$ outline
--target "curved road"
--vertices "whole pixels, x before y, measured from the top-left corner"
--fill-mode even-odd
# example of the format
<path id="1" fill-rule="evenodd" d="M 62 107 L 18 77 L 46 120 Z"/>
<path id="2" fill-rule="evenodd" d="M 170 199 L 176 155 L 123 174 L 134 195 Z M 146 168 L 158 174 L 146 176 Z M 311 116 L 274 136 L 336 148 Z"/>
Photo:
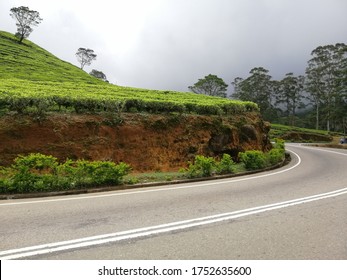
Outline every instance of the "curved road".
<path id="1" fill-rule="evenodd" d="M 347 259 L 347 150 L 338 150 L 308 147 L 299 145 L 287 145 L 287 149 L 292 153 L 292 160 L 290 164 L 277 170 L 241 177 L 211 181 L 105 193 L 48 198 L 0 201 L 0 259 L 199 259 Z"/>

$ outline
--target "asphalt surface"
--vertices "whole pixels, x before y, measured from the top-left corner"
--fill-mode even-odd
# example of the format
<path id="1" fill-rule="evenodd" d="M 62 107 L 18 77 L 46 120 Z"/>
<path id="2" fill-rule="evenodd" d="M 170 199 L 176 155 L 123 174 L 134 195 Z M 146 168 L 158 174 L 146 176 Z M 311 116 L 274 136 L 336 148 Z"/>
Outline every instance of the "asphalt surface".
<path id="1" fill-rule="evenodd" d="M 292 161 L 287 165 L 278 169 L 253 175 L 215 181 L 208 181 L 103 193 L 71 196 L 0 201 L 0 259 L 191 259 L 342 259 L 347 260 L 347 150 L 315 148 L 298 145 L 287 145 L 287 149 L 292 153 Z"/>

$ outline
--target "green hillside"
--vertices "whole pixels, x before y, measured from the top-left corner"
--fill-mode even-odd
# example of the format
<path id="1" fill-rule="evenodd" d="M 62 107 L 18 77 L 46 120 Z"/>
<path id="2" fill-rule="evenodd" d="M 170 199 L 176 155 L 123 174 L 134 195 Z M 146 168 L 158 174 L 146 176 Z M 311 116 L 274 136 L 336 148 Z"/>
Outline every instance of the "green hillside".
<path id="1" fill-rule="evenodd" d="M 0 79 L 14 79 L 12 78 L 34 81 L 76 82 L 99 83 L 98 80 L 71 64 L 63 61 L 28 40 L 24 40 L 23 44 L 19 44 L 17 38 L 13 35 L 9 33 L 0 31 Z"/>
<path id="2" fill-rule="evenodd" d="M 23 44 L 19 44 L 17 39 L 10 33 L 0 31 L 0 113 L 14 112 L 21 113 L 58 111 L 62 112 L 101 112 L 106 111 L 115 112 L 139 112 L 162 113 L 172 112 L 214 115 L 229 115 L 249 111 L 258 111 L 258 106 L 251 102 L 243 102 L 191 93 L 151 90 L 117 86 L 103 82 L 91 76 L 77 67 L 61 60 L 28 40 L 24 40 Z"/>

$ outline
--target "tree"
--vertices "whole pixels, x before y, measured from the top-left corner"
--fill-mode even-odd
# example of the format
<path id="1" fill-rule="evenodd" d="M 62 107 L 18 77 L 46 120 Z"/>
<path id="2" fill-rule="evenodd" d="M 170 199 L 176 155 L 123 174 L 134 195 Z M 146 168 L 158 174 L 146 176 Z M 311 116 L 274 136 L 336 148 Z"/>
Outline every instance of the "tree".
<path id="1" fill-rule="evenodd" d="M 304 77 L 302 76 L 295 77 L 292 73 L 287 73 L 284 79 L 280 81 L 276 81 L 276 86 L 275 84 L 276 89 L 275 91 L 276 105 L 280 104 L 284 104 L 285 108 L 285 112 L 288 118 L 290 118 L 290 123 L 293 127 L 295 123 L 296 110 L 301 108 L 305 105 L 301 102 L 304 97 L 303 95 L 304 85 Z"/>
<path id="2" fill-rule="evenodd" d="M 101 71 L 99 71 L 94 69 L 89 73 L 92 77 L 93 76 L 97 78 L 106 82 L 108 82 L 106 75 Z"/>
<path id="3" fill-rule="evenodd" d="M 226 93 L 228 85 L 222 79 L 215 75 L 209 74 L 210 75 L 204 77 L 203 79 L 199 79 L 198 82 L 193 85 L 188 87 L 192 92 L 199 94 L 203 94 L 213 96 L 224 97 L 224 99 L 227 95 Z"/>
<path id="4" fill-rule="evenodd" d="M 271 121 L 276 113 L 276 111 L 273 105 L 273 82 L 271 81 L 272 77 L 267 73 L 270 72 L 262 67 L 256 67 L 251 70 L 250 73 L 251 74 L 247 79 L 243 79 L 239 77 L 235 79 L 232 83 L 234 87 L 234 92 L 231 97 L 245 101 L 251 101 L 257 103 L 264 118 Z"/>
<path id="5" fill-rule="evenodd" d="M 95 52 L 94 51 L 90 49 L 81 48 L 80 47 L 76 53 L 76 56 L 78 61 L 81 65 L 81 69 L 83 69 L 85 65 L 91 65 L 92 61 L 96 59 L 97 55 L 93 53 Z"/>
<path id="6" fill-rule="evenodd" d="M 28 7 L 22 6 L 18 7 L 15 7 L 10 10 L 10 16 L 16 20 L 17 31 L 16 35 L 19 39 L 20 44 L 23 40 L 23 39 L 28 38 L 30 34 L 33 30 L 31 26 L 37 26 L 42 20 L 42 18 L 40 18 L 39 12 L 31 10 Z"/>
<path id="7" fill-rule="evenodd" d="M 346 114 L 345 108 L 346 102 L 345 94 L 346 76 L 347 45 L 340 43 L 333 45 L 320 46 L 313 50 L 311 54 L 314 57 L 308 61 L 308 65 L 306 69 L 307 80 L 306 84 L 306 88 L 310 95 L 310 99 L 315 107 L 316 113 L 316 129 L 320 128 L 319 127 L 321 116 L 326 122 L 326 128 L 329 132 L 333 123 L 336 127 L 342 125 L 341 123 Z"/>

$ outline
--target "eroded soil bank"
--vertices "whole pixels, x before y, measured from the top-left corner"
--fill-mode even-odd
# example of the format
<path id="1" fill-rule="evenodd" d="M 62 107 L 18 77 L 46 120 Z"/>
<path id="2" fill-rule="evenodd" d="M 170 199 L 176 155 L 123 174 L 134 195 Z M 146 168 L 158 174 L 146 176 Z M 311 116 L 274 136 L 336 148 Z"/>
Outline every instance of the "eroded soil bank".
<path id="1" fill-rule="evenodd" d="M 115 117 L 92 115 L 57 114 L 50 115 L 39 122 L 28 116 L 4 116 L 0 118 L 0 165 L 9 165 L 18 154 L 41 153 L 54 156 L 62 160 L 68 158 L 75 159 L 123 161 L 131 165 L 134 171 L 142 172 L 147 171 L 162 171 L 177 170 L 184 166 L 197 155 L 218 156 L 227 153 L 235 157 L 241 151 L 256 149 L 264 151 L 268 151 L 271 147 L 268 135 L 270 125 L 262 120 L 258 113 L 246 113 L 245 114 L 231 117 L 184 115 L 125 114 Z"/>

